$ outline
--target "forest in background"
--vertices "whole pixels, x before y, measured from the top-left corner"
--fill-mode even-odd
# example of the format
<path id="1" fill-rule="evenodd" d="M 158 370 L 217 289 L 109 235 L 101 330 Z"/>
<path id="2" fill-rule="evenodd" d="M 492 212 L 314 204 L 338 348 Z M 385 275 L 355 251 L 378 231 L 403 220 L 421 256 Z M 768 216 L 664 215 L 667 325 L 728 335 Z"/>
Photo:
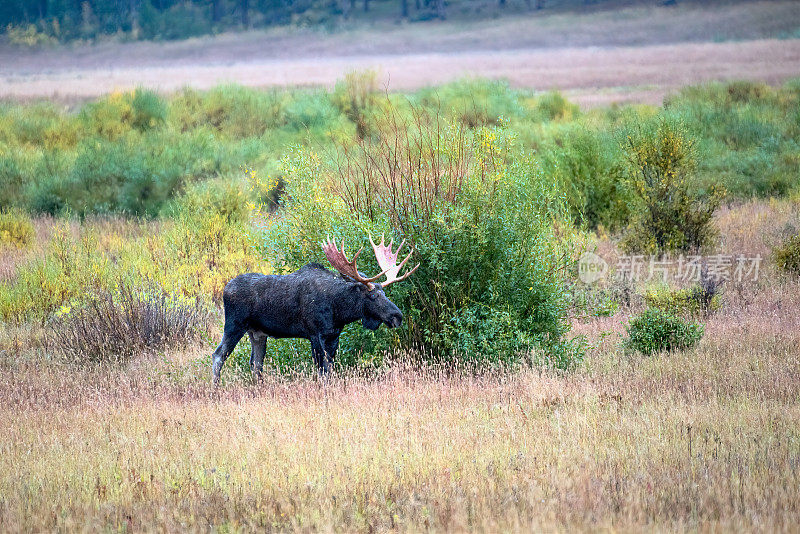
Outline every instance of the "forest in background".
<path id="1" fill-rule="evenodd" d="M 678 4 L 678 0 L 450 0 L 140 0 L 114 1 L 110 0 L 9 0 L 0 6 L 0 33 L 9 43 L 26 46 L 33 46 L 78 40 L 89 41 L 112 36 L 126 40 L 172 40 L 239 30 L 289 24 L 332 29 L 348 21 L 374 22 L 392 20 L 414 22 L 451 19 L 458 20 L 494 19 L 505 13 L 587 11 L 640 5 L 667 6 Z M 693 0 L 681 0 L 680 4 L 729 4 L 738 2 L 697 2 Z"/>

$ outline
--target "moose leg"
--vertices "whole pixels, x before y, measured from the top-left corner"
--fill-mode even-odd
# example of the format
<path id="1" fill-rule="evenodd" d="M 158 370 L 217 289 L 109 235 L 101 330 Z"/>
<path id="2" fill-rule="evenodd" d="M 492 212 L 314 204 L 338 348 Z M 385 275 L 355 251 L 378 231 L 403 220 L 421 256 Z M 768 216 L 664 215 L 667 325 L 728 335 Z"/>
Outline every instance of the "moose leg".
<path id="1" fill-rule="evenodd" d="M 219 386 L 221 368 L 230 354 L 232 353 L 236 345 L 244 334 L 244 330 L 236 327 L 230 327 L 226 325 L 221 342 L 214 352 L 212 359 L 212 375 L 214 386 Z"/>
<path id="2" fill-rule="evenodd" d="M 330 373 L 338 347 L 340 332 L 335 332 L 331 334 L 318 334 L 312 338 L 312 355 L 321 375 L 325 375 Z"/>
<path id="3" fill-rule="evenodd" d="M 327 375 L 330 371 L 331 366 L 330 361 L 326 353 L 324 338 L 322 334 L 317 334 L 311 338 L 312 350 L 312 356 L 316 365 L 317 365 L 320 375 Z"/>
<path id="4" fill-rule="evenodd" d="M 334 363 L 339 343 L 339 333 L 335 333 L 328 336 L 323 336 L 325 354 L 327 358 L 331 365 Z"/>
<path id="5" fill-rule="evenodd" d="M 263 368 L 263 363 L 265 356 L 267 335 L 262 332 L 248 331 L 251 343 L 251 350 L 250 367 L 256 382 L 261 380 Z"/>

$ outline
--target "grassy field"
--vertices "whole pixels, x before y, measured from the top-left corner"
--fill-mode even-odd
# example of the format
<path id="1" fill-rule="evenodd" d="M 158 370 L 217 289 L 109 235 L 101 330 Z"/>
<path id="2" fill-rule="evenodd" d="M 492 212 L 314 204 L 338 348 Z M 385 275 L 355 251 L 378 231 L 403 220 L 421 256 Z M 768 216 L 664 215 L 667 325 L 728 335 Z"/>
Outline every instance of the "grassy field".
<path id="1" fill-rule="evenodd" d="M 519 531 L 544 530 L 796 532 L 800 517 L 800 75 L 800 12 L 793 1 L 719 2 L 713 8 L 683 0 L 675 8 L 636 6 L 515 16 L 472 22 L 465 16 L 444 24 L 355 24 L 332 31 L 281 28 L 166 43 L 106 42 L 31 50 L 0 48 L 0 312 L 0 531 Z M 413 241 L 420 270 L 387 293 L 406 314 L 402 329 L 345 330 L 334 376 L 321 380 L 313 370 L 307 341 L 269 340 L 264 382 L 250 378 L 248 342 L 242 342 L 224 368 L 222 388 L 210 385 L 210 355 L 222 333 L 222 287 L 237 273 L 286 273 L 310 261 L 325 261 L 316 243 L 332 233 L 354 247 L 383 232 Z M 709 286 L 707 270 L 699 283 L 603 280 L 589 286 L 579 282 L 578 256 L 592 250 L 614 266 L 630 254 L 649 254 L 760 257 L 758 276 Z M 673 350 L 633 343 L 629 325 L 653 310 L 666 313 L 695 337 Z M 365 255 L 359 263 L 365 272 L 376 267 Z"/>
<path id="2" fill-rule="evenodd" d="M 216 393 L 209 385 L 207 367 L 197 359 L 212 347 L 205 343 L 123 365 L 78 366 L 51 360 L 43 351 L 14 350 L 10 331 L 4 335 L 0 375 L 0 520 L 6 530 L 246 530 L 257 529 L 311 531 L 609 529 L 793 531 L 800 519 L 800 350 L 800 284 L 765 263 L 759 281 L 726 286 L 720 310 L 707 320 L 707 335 L 694 350 L 643 357 L 624 352 L 619 345 L 627 318 L 642 305 L 635 301 L 612 317 L 573 318 L 574 334 L 586 334 L 592 345 L 584 365 L 568 375 L 536 369 L 463 375 L 434 367 L 419 368 L 400 355 L 377 376 L 349 372 L 325 382 L 303 375 L 292 378 L 271 376 L 258 387 L 236 379 Z M 749 202 L 723 210 L 716 218 L 728 249 L 767 254 L 785 227 L 800 224 L 800 209 L 795 202 Z M 614 251 L 613 242 L 599 242 L 604 254 Z"/>

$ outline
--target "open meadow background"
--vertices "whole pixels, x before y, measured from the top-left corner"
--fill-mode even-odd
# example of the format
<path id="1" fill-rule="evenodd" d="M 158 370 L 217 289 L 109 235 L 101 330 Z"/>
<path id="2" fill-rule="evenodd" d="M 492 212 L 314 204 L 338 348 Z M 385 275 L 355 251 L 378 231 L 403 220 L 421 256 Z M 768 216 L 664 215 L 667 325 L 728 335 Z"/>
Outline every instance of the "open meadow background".
<path id="1" fill-rule="evenodd" d="M 415 531 L 646 530 L 796 531 L 800 517 L 800 9 L 790 1 L 650 2 L 582 1 L 286 3 L 141 1 L 113 10 L 104 3 L 12 2 L 0 10 L 0 338 L 0 531 L 251 531 Z M 286 273 L 324 257 L 317 244 L 328 234 L 345 238 L 350 255 L 370 234 L 410 239 L 422 265 L 412 278 L 386 291 L 406 315 L 402 328 L 371 333 L 355 325 L 344 332 L 334 376 L 316 377 L 307 340 L 268 340 L 265 378 L 255 383 L 249 370 L 250 343 L 243 341 L 225 365 L 221 388 L 210 385 L 210 355 L 222 335 L 221 295 L 226 282 L 241 272 Z M 607 262 L 605 275 L 586 283 L 585 253 Z M 670 276 L 661 280 L 650 258 L 667 261 Z M 699 256 L 692 276 L 674 269 Z M 363 271 L 377 269 L 365 253 Z"/>

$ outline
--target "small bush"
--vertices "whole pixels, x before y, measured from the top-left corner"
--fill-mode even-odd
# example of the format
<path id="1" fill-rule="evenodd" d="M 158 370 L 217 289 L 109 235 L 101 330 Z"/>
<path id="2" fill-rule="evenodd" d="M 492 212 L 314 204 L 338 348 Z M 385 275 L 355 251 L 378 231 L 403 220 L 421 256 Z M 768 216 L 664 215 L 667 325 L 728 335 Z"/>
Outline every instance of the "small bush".
<path id="1" fill-rule="evenodd" d="M 0 211 L 0 250 L 5 245 L 9 245 L 21 248 L 27 246 L 33 242 L 35 233 L 33 225 L 29 217 L 23 213 L 17 210 L 10 210 L 8 211 Z"/>
<path id="2" fill-rule="evenodd" d="M 296 130 L 307 129 L 311 130 L 328 127 L 333 124 L 340 115 L 338 109 L 334 105 L 328 93 L 320 91 L 307 92 L 303 91 L 295 95 L 291 103 L 286 106 L 286 116 L 287 126 Z"/>
<path id="3" fill-rule="evenodd" d="M 649 289 L 645 292 L 644 301 L 650 307 L 655 308 L 674 315 L 685 316 L 704 316 L 718 309 L 720 305 L 719 282 L 709 279 L 688 288 L 673 289 L 663 286 Z"/>
<path id="4" fill-rule="evenodd" d="M 800 233 L 787 239 L 773 250 L 773 260 L 778 268 L 787 273 L 796 275 L 800 275 Z"/>
<path id="5" fill-rule="evenodd" d="M 188 189 L 186 193 L 176 201 L 170 213 L 173 218 L 185 220 L 185 216 L 196 217 L 208 217 L 221 216 L 226 223 L 241 223 L 247 220 L 250 213 L 244 187 L 241 182 L 229 179 L 209 181 L 197 184 Z"/>
<path id="6" fill-rule="evenodd" d="M 207 328 L 209 316 L 196 300 L 193 304 L 182 303 L 170 298 L 159 288 L 151 286 L 140 290 L 124 284 L 116 293 L 105 292 L 90 300 L 81 308 L 67 311 L 54 319 L 48 331 L 46 343 L 48 348 L 80 363 L 108 361 L 124 361 L 138 356 L 157 353 L 169 348 L 182 347 L 199 338 Z"/>
<path id="7" fill-rule="evenodd" d="M 24 200 L 24 188 L 26 185 L 26 176 L 15 158 L 0 156 L 0 210 L 15 207 L 22 207 Z"/>
<path id="8" fill-rule="evenodd" d="M 618 230 L 629 220 L 629 205 L 632 195 L 629 187 L 624 180 L 624 164 L 619 147 L 603 133 L 581 126 L 561 129 L 542 152 L 542 161 L 547 172 L 562 179 L 574 221 L 593 229 L 602 225 L 607 230 Z"/>
<path id="9" fill-rule="evenodd" d="M 720 188 L 714 187 L 706 194 L 694 191 L 689 181 L 696 167 L 695 144 L 682 123 L 662 118 L 654 124 L 641 127 L 628 135 L 624 144 L 630 165 L 631 186 L 635 196 L 637 207 L 621 246 L 625 251 L 654 254 L 667 251 L 695 251 L 711 245 L 716 238 L 716 230 L 713 225 L 713 215 L 724 197 Z"/>
<path id="10" fill-rule="evenodd" d="M 337 82 L 332 97 L 332 101 L 339 111 L 355 124 L 357 137 L 363 140 L 370 132 L 370 121 L 378 101 L 379 89 L 378 72 L 373 70 L 357 72 L 346 73 L 344 80 Z"/>
<path id="11" fill-rule="evenodd" d="M 702 324 L 688 321 L 665 311 L 654 308 L 650 308 L 641 314 L 631 319 L 627 328 L 626 347 L 648 355 L 664 351 L 671 351 L 691 348 L 701 339 L 705 329 Z"/>
<path id="12" fill-rule="evenodd" d="M 495 80 L 465 79 L 434 88 L 424 89 L 419 92 L 419 102 L 428 109 L 440 112 L 449 120 L 454 120 L 469 128 L 498 125 L 502 119 L 508 120 L 513 117 L 520 117 L 524 112 L 519 100 L 519 92 L 510 88 L 507 82 Z"/>
<path id="13" fill-rule="evenodd" d="M 133 129 L 140 131 L 145 131 L 156 128 L 165 122 L 167 115 L 167 106 L 161 97 L 152 91 L 143 89 L 137 89 L 129 92 L 115 92 L 107 97 L 87 105 L 81 110 L 80 119 L 89 134 L 99 135 L 113 141 L 123 136 Z"/>
<path id="14" fill-rule="evenodd" d="M 727 87 L 727 93 L 729 101 L 733 103 L 745 103 L 752 100 L 759 100 L 772 93 L 771 88 L 764 83 L 745 80 L 739 80 L 728 83 Z"/>
<path id="15" fill-rule="evenodd" d="M 548 121 L 570 120 L 576 117 L 579 113 L 579 107 L 565 99 L 561 93 L 557 91 L 553 91 L 543 95 L 536 100 L 536 112 L 539 116 L 541 120 Z"/>
<path id="16" fill-rule="evenodd" d="M 167 114 L 167 108 L 163 99 L 153 91 L 140 89 L 136 89 L 133 94 L 131 101 L 132 114 L 131 125 L 141 131 L 145 131 L 160 125 L 165 122 Z"/>

